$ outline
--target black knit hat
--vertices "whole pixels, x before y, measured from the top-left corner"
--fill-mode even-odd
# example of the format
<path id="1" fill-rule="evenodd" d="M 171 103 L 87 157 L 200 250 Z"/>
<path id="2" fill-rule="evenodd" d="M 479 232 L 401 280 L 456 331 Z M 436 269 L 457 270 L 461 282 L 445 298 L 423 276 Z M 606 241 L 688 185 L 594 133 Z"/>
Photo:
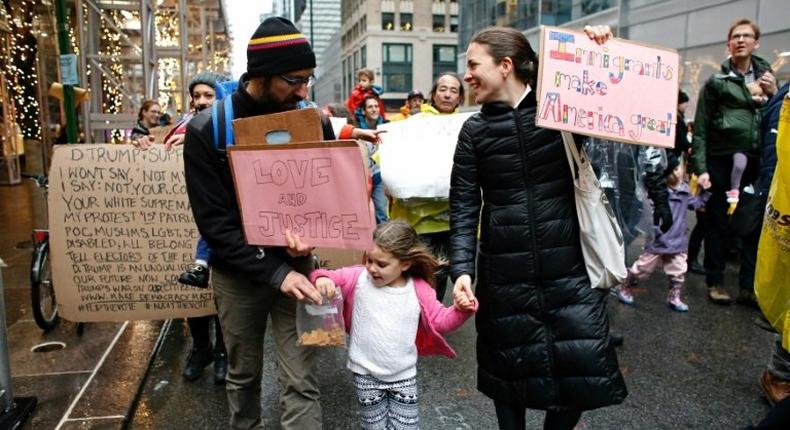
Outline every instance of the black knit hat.
<path id="1" fill-rule="evenodd" d="M 208 85 L 216 90 L 216 87 L 219 82 L 224 82 L 230 79 L 226 76 L 215 72 L 205 71 L 199 73 L 195 75 L 189 83 L 188 88 L 190 96 L 193 90 L 196 85 L 201 84 Z"/>
<path id="2" fill-rule="evenodd" d="M 667 152 L 667 164 L 666 168 L 664 172 L 664 177 L 667 178 L 673 173 L 675 168 L 680 164 L 680 160 L 675 154 L 671 152 Z"/>
<path id="3" fill-rule="evenodd" d="M 690 100 L 689 97 L 684 91 L 680 90 L 678 96 L 678 104 L 681 104 L 689 101 Z"/>
<path id="4" fill-rule="evenodd" d="M 315 55 L 306 37 L 287 19 L 280 17 L 270 17 L 260 24 L 249 42 L 247 50 L 247 73 L 249 77 L 271 76 L 297 70 L 316 67 L 316 60 Z"/>

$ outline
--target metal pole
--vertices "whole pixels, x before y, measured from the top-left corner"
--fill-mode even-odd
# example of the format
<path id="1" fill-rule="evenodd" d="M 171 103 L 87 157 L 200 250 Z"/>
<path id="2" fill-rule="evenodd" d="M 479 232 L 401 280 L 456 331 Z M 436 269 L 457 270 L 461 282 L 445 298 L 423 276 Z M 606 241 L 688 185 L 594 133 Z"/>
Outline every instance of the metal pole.
<path id="1" fill-rule="evenodd" d="M 6 266 L 2 259 L 0 259 L 0 429 L 14 429 L 21 428 L 23 424 L 36 406 L 38 398 L 32 397 L 18 398 L 14 399 L 13 394 L 8 352 L 6 328 L 5 308 L 2 275 L 2 268 Z"/>
<path id="2" fill-rule="evenodd" d="M 314 23 L 313 16 L 314 18 L 313 11 L 313 0 L 309 0 L 310 24 L 310 43 L 311 47 L 315 52 L 314 37 L 314 30 L 313 21 Z M 311 101 L 315 102 L 315 85 L 311 89 Z"/>
<path id="3" fill-rule="evenodd" d="M 76 114 L 74 104 L 74 91 L 72 85 L 63 85 L 64 98 L 63 99 L 63 109 L 65 110 L 66 126 L 68 143 L 78 143 L 77 131 Z M 59 50 L 61 55 L 70 54 L 69 43 L 69 37 L 66 22 L 66 0 L 56 0 L 56 15 Z"/>

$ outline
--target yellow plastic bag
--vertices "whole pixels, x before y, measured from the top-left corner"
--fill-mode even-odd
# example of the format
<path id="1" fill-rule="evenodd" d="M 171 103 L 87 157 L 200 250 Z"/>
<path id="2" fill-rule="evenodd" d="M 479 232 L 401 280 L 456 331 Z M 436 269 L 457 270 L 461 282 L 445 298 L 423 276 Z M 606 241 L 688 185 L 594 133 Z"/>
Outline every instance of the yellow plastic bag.
<path id="1" fill-rule="evenodd" d="M 755 290 L 761 309 L 768 320 L 777 331 L 782 334 L 783 347 L 790 352 L 790 285 L 787 281 L 790 277 L 790 98 L 785 98 L 780 114 L 776 146 L 777 156 L 777 164 L 770 190 L 758 250 L 755 280 Z"/>

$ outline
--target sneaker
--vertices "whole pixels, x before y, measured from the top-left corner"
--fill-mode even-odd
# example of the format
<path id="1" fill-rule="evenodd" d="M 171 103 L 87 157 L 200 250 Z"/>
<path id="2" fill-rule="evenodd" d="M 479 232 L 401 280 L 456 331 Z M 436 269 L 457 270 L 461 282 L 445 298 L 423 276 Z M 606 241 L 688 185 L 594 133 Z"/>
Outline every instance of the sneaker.
<path id="1" fill-rule="evenodd" d="M 680 298 L 681 288 L 680 286 L 675 286 L 670 288 L 667 299 L 667 304 L 669 308 L 675 311 L 680 312 L 688 312 L 689 308 Z"/>
<path id="2" fill-rule="evenodd" d="M 214 385 L 224 385 L 226 381 L 227 371 L 228 366 L 226 353 L 222 352 L 214 352 Z"/>
<path id="3" fill-rule="evenodd" d="M 202 375 L 203 369 L 213 361 L 213 354 L 210 348 L 201 348 L 193 347 L 188 357 L 187 362 L 182 373 L 185 379 L 189 381 L 195 381 Z"/>
<path id="4" fill-rule="evenodd" d="M 728 215 L 733 215 L 737 207 L 739 200 L 739 190 L 735 189 L 726 192 L 726 200 L 729 205 L 727 212 Z"/>
<path id="5" fill-rule="evenodd" d="M 762 374 L 759 381 L 761 390 L 769 402 L 772 406 L 790 396 L 790 381 L 783 380 L 775 376 L 766 369 Z"/>
<path id="6" fill-rule="evenodd" d="M 708 297 L 710 301 L 716 304 L 723 305 L 731 305 L 732 300 L 729 294 L 721 287 L 712 286 L 708 288 Z"/>
<path id="7" fill-rule="evenodd" d="M 627 279 L 624 283 L 614 288 L 613 292 L 617 297 L 620 302 L 627 305 L 632 305 L 634 301 L 630 286 L 630 284 Z"/>
<path id="8" fill-rule="evenodd" d="M 178 281 L 183 284 L 194 286 L 200 288 L 207 288 L 209 279 L 209 268 L 200 264 L 194 263 L 184 272 L 179 276 Z"/>
<path id="9" fill-rule="evenodd" d="M 755 309 L 759 309 L 759 305 L 757 301 L 756 297 L 753 291 L 745 290 L 740 290 L 738 295 L 736 298 L 736 303 L 743 306 L 751 307 Z"/>

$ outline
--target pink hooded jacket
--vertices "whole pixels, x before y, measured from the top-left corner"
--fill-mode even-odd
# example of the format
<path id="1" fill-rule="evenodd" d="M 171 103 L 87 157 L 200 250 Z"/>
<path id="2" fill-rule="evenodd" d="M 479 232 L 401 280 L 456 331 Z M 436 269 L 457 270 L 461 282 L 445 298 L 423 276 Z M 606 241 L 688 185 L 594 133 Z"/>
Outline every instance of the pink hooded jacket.
<path id="1" fill-rule="evenodd" d="M 436 299 L 436 292 L 425 280 L 414 278 L 414 287 L 421 310 L 421 314 L 415 341 L 417 347 L 418 355 L 442 355 L 452 358 L 458 356 L 442 335 L 457 329 L 478 310 L 478 301 L 473 302 L 475 306 L 472 312 L 462 312 L 454 306 L 446 307 Z M 347 332 L 350 334 L 356 286 L 358 280 L 365 270 L 364 266 L 353 266 L 334 270 L 317 269 L 311 273 L 309 279 L 314 283 L 320 277 L 328 277 L 340 288 L 344 301 L 343 315 Z"/>

